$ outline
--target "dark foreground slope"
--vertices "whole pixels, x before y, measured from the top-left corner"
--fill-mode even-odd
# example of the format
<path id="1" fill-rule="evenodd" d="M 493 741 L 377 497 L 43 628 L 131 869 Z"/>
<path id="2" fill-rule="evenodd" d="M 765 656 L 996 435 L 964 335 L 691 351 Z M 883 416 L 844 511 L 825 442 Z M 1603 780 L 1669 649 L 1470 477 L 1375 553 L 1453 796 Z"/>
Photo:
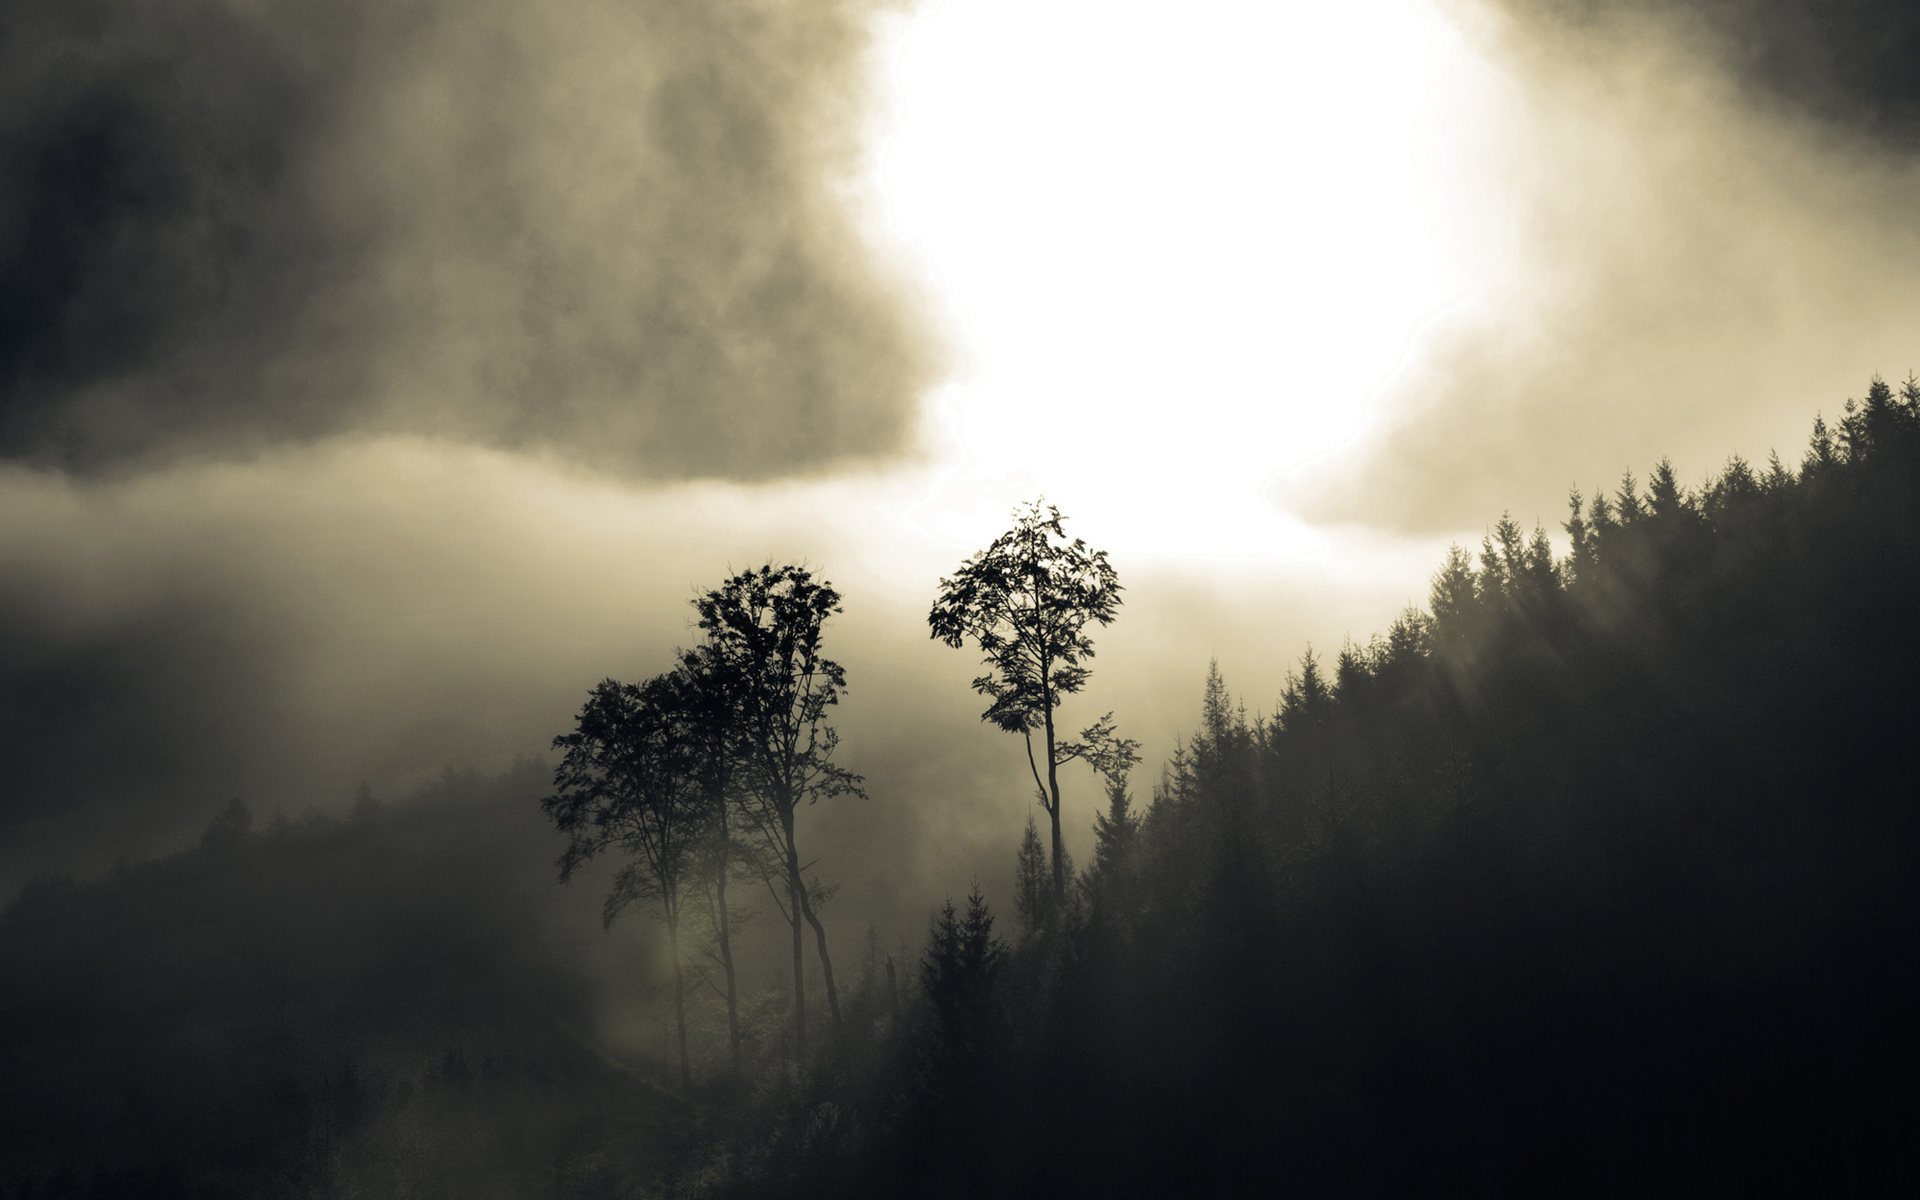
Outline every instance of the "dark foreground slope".
<path id="1" fill-rule="evenodd" d="M 553 839 L 535 804 L 546 774 L 537 765 L 492 781 L 456 777 L 395 805 L 363 804 L 349 820 L 278 821 L 254 830 L 236 806 L 211 824 L 198 849 L 125 867 L 101 882 L 40 881 L 0 915 L 0 1198 L 595 1194 L 644 1182 L 663 1160 L 669 1110 L 651 1084 L 610 1063 L 586 1036 L 595 1026 L 583 965 L 556 952 L 551 920 L 593 930 L 598 897 L 563 892 L 552 884 Z"/>
<path id="2" fill-rule="evenodd" d="M 934 961 L 976 979 L 963 1019 L 931 1004 L 883 1082 L 827 1096 L 850 1135 L 800 1156 L 776 1191 L 882 1195 L 1726 1195 L 1790 1189 L 1875 1193 L 1920 1185 L 1920 1078 L 1913 1005 L 1920 990 L 1920 791 L 1915 785 L 1920 647 L 1920 391 L 1876 385 L 1834 432 L 1819 426 L 1802 468 L 1731 466 L 1697 492 L 1679 488 L 1669 470 L 1573 510 L 1569 559 L 1503 520 L 1476 556 L 1455 551 L 1435 580 L 1431 608 L 1327 665 L 1306 658 L 1272 719 L 1248 720 L 1213 677 L 1200 729 L 1171 766 L 1140 823 L 1107 821 L 1101 855 L 1062 934 L 1033 933 L 1007 958 L 935 947 Z"/>

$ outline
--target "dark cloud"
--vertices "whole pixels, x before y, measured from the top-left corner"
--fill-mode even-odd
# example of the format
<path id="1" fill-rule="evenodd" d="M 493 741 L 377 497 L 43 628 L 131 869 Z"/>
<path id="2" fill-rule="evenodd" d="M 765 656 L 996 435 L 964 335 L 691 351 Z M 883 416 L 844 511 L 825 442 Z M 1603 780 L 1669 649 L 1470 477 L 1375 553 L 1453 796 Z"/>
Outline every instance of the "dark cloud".
<path id="1" fill-rule="evenodd" d="M 1499 5 L 1534 26 L 1589 33 L 1623 21 L 1658 21 L 1673 30 L 1694 35 L 1749 88 L 1753 96 L 1909 149 L 1920 144 L 1920 76 L 1913 68 L 1920 55 L 1920 8 L 1898 0 L 1498 0 Z"/>
<path id="2" fill-rule="evenodd" d="M 863 480 L 801 485 L 681 485 L 641 491 L 552 462 L 420 438 L 290 448 L 249 463 L 199 463 L 117 480 L 0 466 L 0 702 L 0 903 L 35 873 L 97 874 L 115 862 L 189 846 L 213 814 L 237 795 L 259 816 L 345 810 L 363 780 L 384 798 L 404 796 L 452 767 L 494 772 L 545 755 L 600 678 L 643 679 L 671 665 L 673 647 L 698 641 L 689 598 L 749 563 L 808 560 L 844 592 L 847 610 L 829 626 L 831 654 L 849 668 L 849 693 L 834 714 L 846 766 L 866 776 L 870 799 L 839 798 L 809 810 L 806 829 L 826 875 L 845 884 L 835 915 L 850 936 L 885 912 L 917 943 L 924 904 L 975 879 L 1001 897 L 1033 791 L 1021 744 L 980 721 L 979 657 L 929 640 L 924 619 L 938 580 L 972 550 L 911 534 L 897 518 L 916 493 Z M 1208 656 L 1216 655 L 1255 708 L 1271 707 L 1288 663 L 1309 638 L 1325 652 L 1385 625 L 1409 598 L 1404 582 L 1430 571 L 1439 551 L 1423 546 L 1378 574 L 1302 563 L 1260 571 L 1156 568 L 1118 556 L 1129 599 L 1118 623 L 1100 635 L 1094 681 L 1064 717 L 1075 730 L 1109 709 L 1148 752 L 1140 795 L 1197 712 Z M 1099 789 L 1090 771 L 1067 781 L 1071 852 L 1084 860 Z"/>
<path id="3" fill-rule="evenodd" d="M 936 361 L 904 277 L 869 240 L 847 189 L 860 170 L 875 4 L 862 0 L 614 4 L 289 3 L 21 0 L 0 14 L 0 455 L 77 469 L 359 429 L 422 431 L 515 446 L 551 446 L 606 466 L 667 476 L 767 477 L 900 449 Z"/>

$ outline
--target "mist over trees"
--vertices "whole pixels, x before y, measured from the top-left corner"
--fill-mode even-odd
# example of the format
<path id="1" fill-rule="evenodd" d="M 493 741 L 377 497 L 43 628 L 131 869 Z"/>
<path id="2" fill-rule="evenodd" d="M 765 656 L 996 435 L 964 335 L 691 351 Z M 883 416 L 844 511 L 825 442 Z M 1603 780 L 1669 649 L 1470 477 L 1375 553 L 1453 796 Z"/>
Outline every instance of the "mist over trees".
<path id="1" fill-rule="evenodd" d="M 1 1195 L 1061 1196 L 1907 1192 L 1919 1183 L 1920 814 L 1913 802 L 1920 631 L 1920 384 L 1874 382 L 1794 462 L 1735 460 L 1694 487 L 1662 463 L 1603 494 L 1573 497 L 1556 540 L 1504 517 L 1439 563 L 1425 605 L 1365 641 L 1301 654 L 1268 712 L 1241 700 L 1209 666 L 1195 728 L 1151 778 L 1111 714 L 1069 739 L 1054 709 L 1087 679 L 1091 626 L 1115 619 L 1119 581 L 1102 555 L 1066 537 L 1058 510 L 1022 507 L 1011 531 L 935 586 L 932 635 L 976 643 L 988 720 L 1023 738 L 1051 829 L 1029 821 L 1003 913 L 978 889 L 929 904 L 925 942 L 901 962 L 873 934 L 836 980 L 818 907 L 829 889 L 797 838 L 799 807 L 860 786 L 833 758 L 845 671 L 824 655 L 840 597 L 811 571 L 769 564 L 695 599 L 704 641 L 639 684 L 607 681 L 591 691 L 562 752 L 543 811 L 541 767 L 499 783 L 473 806 L 365 800 L 354 819 L 259 822 L 245 803 L 214 806 L 200 844 L 79 884 L 44 880 L 0 915 Z M 673 997 L 674 1048 L 661 1065 L 611 1053 L 591 1030 L 580 967 L 544 951 L 536 879 L 586 925 L 600 892 L 552 885 L 557 836 L 563 868 L 606 884 L 602 918 L 637 905 L 661 919 Z M 740 988 L 729 942 L 748 885 L 776 902 L 793 971 L 785 993 Z M 1059 842 L 1058 767 L 1084 759 L 1099 776 L 1093 851 L 1083 870 Z M 804 1018 L 810 985 L 826 996 L 830 1030 Z"/>
<path id="2" fill-rule="evenodd" d="M 711 657 L 732 681 L 732 725 L 738 736 L 737 778 L 742 781 L 739 811 L 752 836 L 764 878 L 778 878 L 785 893 L 772 895 L 792 930 L 794 1036 L 797 1047 L 805 1047 L 807 1033 L 802 924 L 812 929 L 831 1019 L 837 1031 L 841 1013 L 825 927 L 817 911 L 830 897 L 833 888 L 807 876 L 796 829 L 796 814 L 802 806 L 860 791 L 861 778 L 832 761 L 840 737 L 825 718 L 847 684 L 844 668 L 823 654 L 825 621 L 840 610 L 841 595 L 801 566 L 767 566 L 735 575 L 694 602 Z"/>
<path id="3" fill-rule="evenodd" d="M 1121 763 L 1108 774 L 1109 806 L 1068 920 L 1031 921 L 964 1028 L 930 1002 L 896 1073 L 850 1103 L 873 1123 L 858 1147 L 824 1147 L 771 1194 L 1161 1195 L 1700 1192 L 1913 1186 L 1916 1046 L 1906 1002 L 1919 980 L 1920 840 L 1911 788 L 1920 649 L 1911 617 L 1920 571 L 1920 387 L 1875 383 L 1832 427 L 1819 421 L 1800 464 L 1732 462 L 1697 488 L 1683 487 L 1668 463 L 1602 497 L 1571 499 L 1563 558 L 1545 533 L 1502 517 L 1475 549 L 1455 548 L 1435 575 L 1428 606 L 1325 658 L 1305 652 L 1269 714 L 1248 714 L 1213 668 L 1197 725 L 1135 814 Z M 958 910 L 935 920 L 926 961 L 963 971 Z M 1026 919 L 1042 847 L 1036 833 L 1022 845 L 1016 904 Z M 950 1049 L 966 1064 L 963 1087 L 929 1066 Z"/>
<path id="4" fill-rule="evenodd" d="M 574 732 L 555 738 L 554 748 L 566 751 L 543 808 L 570 842 L 558 865 L 564 883 L 579 864 L 610 849 L 626 856 L 604 910 L 605 925 L 631 902 L 656 910 L 667 930 L 683 1088 L 693 1087 L 685 1014 L 686 970 L 681 919 L 695 903 L 725 977 L 731 1067 L 740 1070 L 737 975 L 731 948 L 730 882 L 749 871 L 763 880 L 791 932 L 793 1054 L 805 1054 L 808 1040 L 804 930 L 811 928 L 832 1025 L 838 1031 L 842 1017 L 826 931 L 818 911 L 834 891 L 802 863 L 795 817 L 802 806 L 860 790 L 861 778 L 832 761 L 839 735 L 824 719 L 846 685 L 845 669 L 823 654 L 825 621 L 840 610 L 840 594 L 799 565 L 768 565 L 736 574 L 693 601 L 706 642 L 680 654 L 677 668 L 640 684 L 600 683 L 583 707 Z"/>
<path id="5" fill-rule="evenodd" d="M 125 864 L 97 882 L 50 877 L 25 889 L 0 917 L 0 1196 L 17 1197 L 208 1197 L 491 1194 L 545 1189 L 557 1173 L 591 1186 L 643 1177 L 671 1140 L 664 1113 L 595 1038 L 594 966 L 551 938 L 554 923 L 592 922 L 594 897 L 551 885 L 552 832 L 531 802 L 547 772 L 533 762 L 493 779 L 453 773 L 410 797 L 383 802 L 364 791 L 348 817 L 254 815 L 243 802 L 223 805 L 196 846 L 160 859 Z"/>

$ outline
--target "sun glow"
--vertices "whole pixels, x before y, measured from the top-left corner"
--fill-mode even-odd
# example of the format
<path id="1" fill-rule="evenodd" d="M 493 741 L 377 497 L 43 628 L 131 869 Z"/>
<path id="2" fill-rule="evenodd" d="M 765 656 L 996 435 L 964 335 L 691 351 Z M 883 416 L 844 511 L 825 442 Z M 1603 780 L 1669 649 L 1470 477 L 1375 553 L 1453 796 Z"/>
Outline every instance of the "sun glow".
<path id="1" fill-rule="evenodd" d="M 954 306 L 970 370 L 939 399 L 954 466 L 924 510 L 926 525 L 966 538 L 1003 519 L 1009 498 L 1044 491 L 1107 544 L 1148 552 L 1324 554 L 1316 533 L 1258 498 L 1263 482 L 1349 441 L 1421 323 L 1471 286 L 1475 271 L 1445 215 L 1452 158 L 1446 138 L 1475 65 L 1454 34 L 1411 0 L 1348 0 L 1342 4 L 1225 0 L 1178 6 L 1081 0 L 968 0 L 937 5 L 902 30 L 892 59 L 897 103 L 879 164 L 893 228 L 919 249 Z"/>

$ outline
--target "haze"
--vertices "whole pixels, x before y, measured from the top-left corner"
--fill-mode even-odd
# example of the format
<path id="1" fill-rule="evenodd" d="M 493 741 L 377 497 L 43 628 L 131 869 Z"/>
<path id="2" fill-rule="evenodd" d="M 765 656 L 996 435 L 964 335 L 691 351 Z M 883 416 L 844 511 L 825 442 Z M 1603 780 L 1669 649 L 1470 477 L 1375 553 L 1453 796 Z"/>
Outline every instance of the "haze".
<path id="1" fill-rule="evenodd" d="M 653 674 L 691 637 L 685 600 L 735 567 L 804 558 L 849 598 L 830 635 L 851 676 L 844 759 L 868 777 L 871 800 L 811 814 L 851 888 L 846 925 L 917 937 L 920 908 L 979 879 L 998 898 L 1030 799 L 1019 756 L 977 721 L 973 662 L 926 640 L 934 581 L 1001 529 L 1014 502 L 1044 494 L 1119 565 L 1127 602 L 1075 717 L 1113 710 L 1156 765 L 1190 729 L 1211 658 L 1255 710 L 1270 708 L 1299 649 L 1363 640 L 1420 600 L 1449 540 L 1475 543 L 1504 508 L 1555 536 L 1565 497 L 1670 455 L 1684 478 L 1801 443 L 1810 413 L 1911 364 L 1914 159 L 1899 137 L 1721 54 L 1719 18 L 1655 20 L 1629 4 L 1574 21 L 1554 5 L 1032 3 L 571 6 L 259 6 L 209 1 L 151 11 L 107 4 L 85 21 L 54 2 L 17 8 L 0 76 L 5 420 L 0 500 L 6 784 L 0 887 L 184 845 L 233 794 L 261 810 L 344 809 L 357 783 L 397 796 L 452 767 L 491 771 L 545 753 L 596 679 Z M 1084 857 L 1097 793 L 1088 778 L 1069 797 L 1074 852 Z"/>

